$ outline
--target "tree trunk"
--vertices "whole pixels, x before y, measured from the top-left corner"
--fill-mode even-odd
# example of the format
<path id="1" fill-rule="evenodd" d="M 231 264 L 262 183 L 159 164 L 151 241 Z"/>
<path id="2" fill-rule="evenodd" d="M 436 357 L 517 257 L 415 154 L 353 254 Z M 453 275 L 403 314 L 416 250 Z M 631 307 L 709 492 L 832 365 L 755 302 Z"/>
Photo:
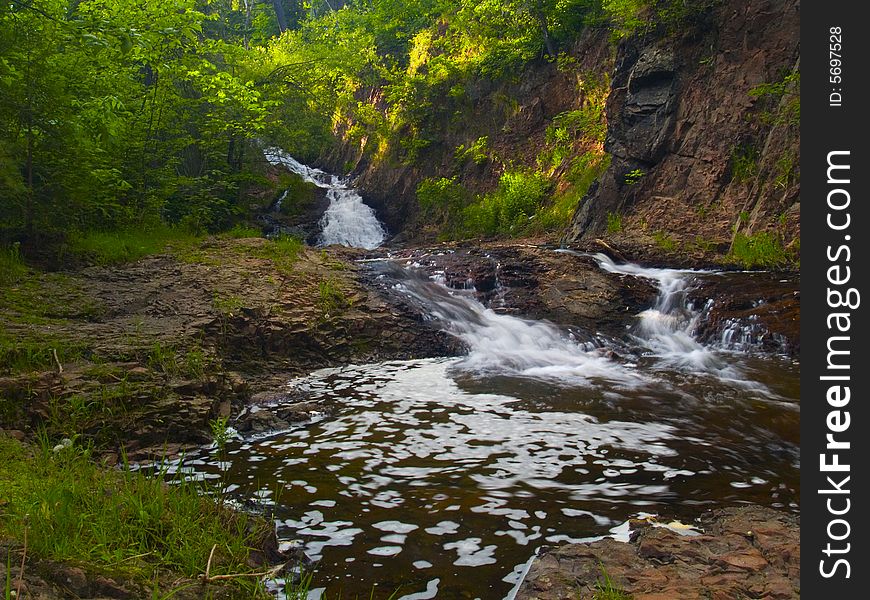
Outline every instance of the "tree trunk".
<path id="1" fill-rule="evenodd" d="M 541 0 L 536 1 L 534 11 L 534 17 L 538 20 L 547 53 L 551 58 L 555 58 L 557 54 L 556 49 L 550 36 L 547 22 L 547 18 L 543 8 Z"/>
<path id="2" fill-rule="evenodd" d="M 276 17 L 278 24 L 280 32 L 283 33 L 287 30 L 288 26 L 287 17 L 286 11 L 282 0 L 272 0 L 272 4 L 275 11 Z"/>

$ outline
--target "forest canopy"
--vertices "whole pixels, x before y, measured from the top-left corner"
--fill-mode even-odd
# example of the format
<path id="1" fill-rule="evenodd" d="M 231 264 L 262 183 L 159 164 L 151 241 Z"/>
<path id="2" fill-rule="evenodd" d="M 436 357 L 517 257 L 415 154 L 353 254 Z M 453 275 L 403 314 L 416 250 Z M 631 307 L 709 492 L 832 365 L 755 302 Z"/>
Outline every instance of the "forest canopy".
<path id="1" fill-rule="evenodd" d="M 341 122 L 354 123 L 343 135 L 367 137 L 372 147 L 399 144 L 409 162 L 428 144 L 427 127 L 448 99 L 461 99 L 473 78 L 509 78 L 532 60 L 556 60 L 586 26 L 610 26 L 616 36 L 644 24 L 638 15 L 651 11 L 664 15 L 685 3 L 646 0 L 354 0 L 7 0 L 0 8 L 0 235 L 6 242 L 43 233 L 141 228 L 167 223 L 197 232 L 216 231 L 232 226 L 249 208 L 247 194 L 251 186 L 263 185 L 261 146 L 278 144 L 305 161 L 315 159 L 335 141 L 333 133 Z M 377 86 L 384 94 L 374 103 L 359 92 Z"/>

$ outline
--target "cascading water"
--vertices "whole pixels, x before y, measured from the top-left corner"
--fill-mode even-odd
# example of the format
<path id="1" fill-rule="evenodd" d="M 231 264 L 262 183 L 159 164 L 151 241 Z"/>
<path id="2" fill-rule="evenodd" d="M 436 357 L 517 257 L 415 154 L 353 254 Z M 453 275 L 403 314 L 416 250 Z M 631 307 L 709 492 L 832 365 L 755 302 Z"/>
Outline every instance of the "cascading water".
<path id="1" fill-rule="evenodd" d="M 655 281 L 659 291 L 653 306 L 640 314 L 626 339 L 576 336 L 550 323 L 497 313 L 476 299 L 473 280 L 459 281 L 458 289 L 448 289 L 443 272 L 427 276 L 420 264 L 383 260 L 368 263 L 388 289 L 397 292 L 424 317 L 461 340 L 467 351 L 464 357 L 398 361 L 321 370 L 288 383 L 288 399 L 303 397 L 312 414 L 309 422 L 228 441 L 223 452 L 206 448 L 167 470 L 202 479 L 221 479 L 225 493 L 255 503 L 274 515 L 278 539 L 315 559 L 313 599 L 325 590 L 329 597 L 365 595 L 376 586 L 402 600 L 471 598 L 511 600 L 539 546 L 626 533 L 626 520 L 650 512 L 691 521 L 705 508 L 749 502 L 797 511 L 799 492 L 799 449 L 798 368 L 770 357 L 722 353 L 695 338 L 706 307 L 693 308 L 687 293 L 699 272 L 644 268 L 596 255 L 602 270 Z M 331 192 L 350 191 L 332 177 L 276 151 L 266 156 Z M 365 225 L 335 227 L 357 231 L 340 238 L 352 245 L 377 245 L 384 234 L 370 210 Z M 497 267 L 493 306 L 506 305 L 510 291 L 501 289 Z M 324 216 L 324 243 L 334 243 L 332 220 Z M 734 328 L 726 336 L 731 344 L 743 337 Z M 272 410 L 273 406 L 253 406 L 251 412 Z"/>
<path id="2" fill-rule="evenodd" d="M 656 268 L 647 268 L 631 263 L 616 264 L 610 257 L 600 253 L 593 256 L 604 271 L 649 279 L 657 282 L 658 294 L 654 306 L 640 313 L 636 337 L 655 356 L 671 365 L 695 368 L 701 370 L 719 370 L 725 366 L 716 358 L 714 351 L 700 343 L 694 336 L 703 313 L 695 309 L 687 300 L 687 289 L 693 276 L 698 275 L 700 271 Z"/>
<path id="3" fill-rule="evenodd" d="M 365 204 L 358 192 L 339 177 L 301 163 L 279 148 L 269 148 L 264 151 L 264 155 L 271 164 L 284 166 L 292 172 L 300 176 L 306 181 L 326 190 L 329 205 L 321 220 L 321 231 L 319 243 L 324 246 L 334 244 L 369 249 L 379 246 L 386 237 L 386 232 L 376 216 L 372 208 Z"/>
<path id="4" fill-rule="evenodd" d="M 620 365 L 606 357 L 603 350 L 590 343 L 581 344 L 550 323 L 529 320 L 498 313 L 486 307 L 473 297 L 473 282 L 466 284 L 466 293 L 448 289 L 437 277 L 432 281 L 420 273 L 394 265 L 390 268 L 392 277 L 401 281 L 395 287 L 416 303 L 421 311 L 439 322 L 444 329 L 460 338 L 470 351 L 456 368 L 478 374 L 504 374 L 558 382 L 570 385 L 590 385 L 596 381 L 607 381 L 614 385 L 637 385 L 642 379 L 631 369 Z"/>

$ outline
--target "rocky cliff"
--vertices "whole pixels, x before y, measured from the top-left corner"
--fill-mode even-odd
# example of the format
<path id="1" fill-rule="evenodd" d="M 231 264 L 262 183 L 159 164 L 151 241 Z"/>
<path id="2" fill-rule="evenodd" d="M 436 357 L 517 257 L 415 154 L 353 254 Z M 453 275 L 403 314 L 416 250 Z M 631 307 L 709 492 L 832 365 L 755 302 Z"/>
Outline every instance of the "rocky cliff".
<path id="1" fill-rule="evenodd" d="M 738 230 L 746 235 L 774 229 L 789 244 L 799 236 L 799 138 L 798 133 L 799 1 L 729 0 L 716 9 L 709 22 L 688 35 L 635 36 L 620 43 L 606 109 L 608 130 L 604 149 L 613 156 L 610 168 L 579 205 L 568 239 L 576 240 L 605 232 L 609 213 L 622 215 L 625 233 L 661 232 L 683 241 L 728 242 Z"/>
<path id="2" fill-rule="evenodd" d="M 537 167 L 537 158 L 546 144 L 546 131 L 557 115 L 581 108 L 591 101 L 590 90 L 608 83 L 615 53 L 607 28 L 590 28 L 582 32 L 561 63 L 542 58 L 526 66 L 522 71 L 496 79 L 478 78 L 464 83 L 464 98 L 455 105 L 456 100 L 447 98 L 429 119 L 429 143 L 414 160 L 408 160 L 402 150 L 403 132 L 395 132 L 393 143 L 385 154 L 374 151 L 370 139 L 354 140 L 348 133 L 354 122 L 339 123 L 335 131 L 339 143 L 319 161 L 323 167 L 336 172 L 351 173 L 368 203 L 375 208 L 391 233 L 400 234 L 400 238 L 418 238 L 424 225 L 418 221 L 417 187 L 425 178 L 456 177 L 472 195 L 492 190 L 507 167 Z M 482 136 L 487 139 L 488 159 L 457 161 L 456 151 L 460 146 L 469 147 Z M 379 88 L 366 88 L 358 93 L 359 101 L 367 103 L 386 113 L 389 109 Z M 582 143 L 577 142 L 575 150 L 582 153 Z"/>
<path id="3" fill-rule="evenodd" d="M 604 237 L 616 245 L 662 256 L 679 252 L 707 259 L 727 253 L 739 236 L 767 235 L 779 251 L 799 252 L 799 0 L 716 0 L 693 4 L 690 18 L 639 27 L 616 43 L 608 27 L 589 27 L 567 53 L 568 65 L 542 59 L 508 80 L 467 82 L 465 105 L 431 130 L 429 144 L 411 161 L 398 152 L 377 153 L 345 135 L 352 123 L 337 126 L 336 133 L 341 142 L 320 161 L 329 169 L 352 172 L 365 196 L 398 239 L 419 239 L 426 230 L 419 217 L 416 189 L 426 178 L 455 177 L 472 195 L 491 191 L 506 168 L 526 167 L 539 170 L 548 130 L 558 115 L 587 106 L 588 81 L 609 82 L 606 104 L 607 132 L 603 150 L 611 155 L 611 165 L 580 201 L 567 232 L 553 232 L 569 243 Z M 457 162 L 455 149 L 486 136 L 490 152 L 487 160 Z M 547 173 L 556 194 L 566 186 L 564 165 Z M 364 101 L 388 110 L 377 88 L 360 91 Z M 586 151 L 587 140 L 573 144 L 576 157 Z"/>

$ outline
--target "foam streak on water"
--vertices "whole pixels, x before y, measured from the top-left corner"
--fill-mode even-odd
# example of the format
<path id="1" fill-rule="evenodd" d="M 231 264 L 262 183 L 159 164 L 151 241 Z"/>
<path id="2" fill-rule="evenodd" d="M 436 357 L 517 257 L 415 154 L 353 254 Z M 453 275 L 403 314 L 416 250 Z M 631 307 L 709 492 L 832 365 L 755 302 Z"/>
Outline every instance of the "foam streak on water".
<path id="1" fill-rule="evenodd" d="M 333 244 L 370 249 L 379 246 L 386 237 L 386 233 L 371 207 L 365 204 L 359 193 L 344 180 L 321 170 L 303 164 L 279 148 L 269 148 L 264 151 L 265 158 L 272 164 L 285 166 L 290 171 L 299 175 L 306 181 L 326 190 L 329 205 L 321 220 L 321 233 L 319 243 L 324 246 Z"/>

